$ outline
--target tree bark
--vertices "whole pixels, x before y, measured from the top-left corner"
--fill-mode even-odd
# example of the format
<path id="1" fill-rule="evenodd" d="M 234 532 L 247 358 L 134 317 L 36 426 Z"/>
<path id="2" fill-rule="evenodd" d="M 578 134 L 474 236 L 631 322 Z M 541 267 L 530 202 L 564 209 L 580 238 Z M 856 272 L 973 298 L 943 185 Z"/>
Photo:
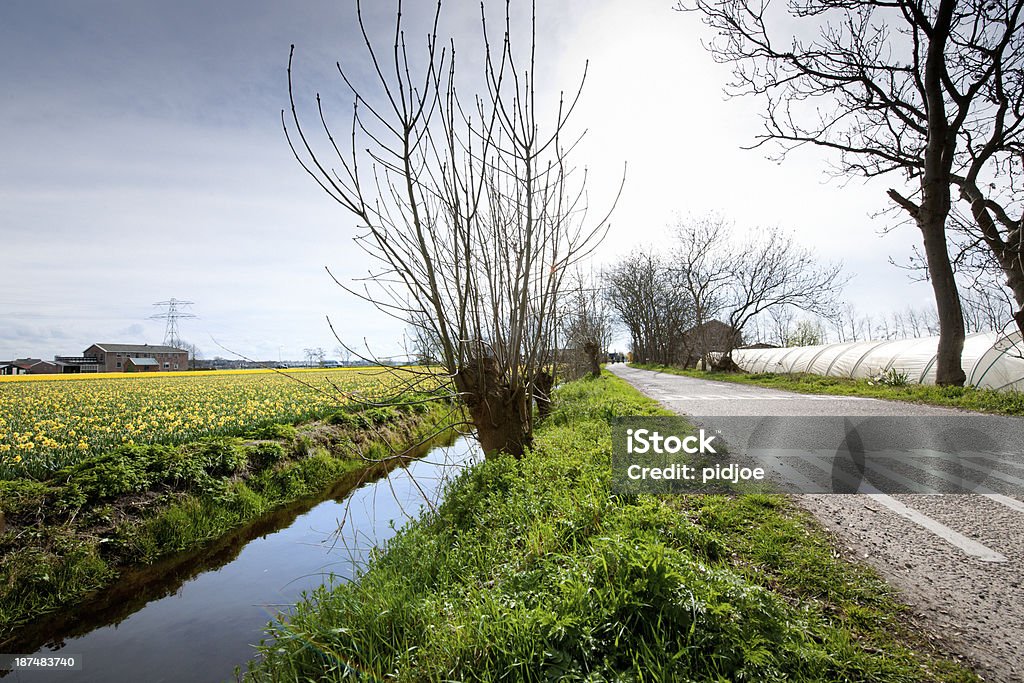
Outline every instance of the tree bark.
<path id="1" fill-rule="evenodd" d="M 502 378 L 497 365 L 490 357 L 472 362 L 455 374 L 455 383 L 468 408 L 485 457 L 505 453 L 520 459 L 530 445 L 532 432 L 529 396 L 524 388 L 513 389 Z"/>
<path id="2" fill-rule="evenodd" d="M 922 200 L 922 209 L 917 222 L 924 239 L 924 249 L 928 265 L 929 274 L 935 298 L 940 330 L 936 362 L 936 384 L 942 386 L 963 386 L 966 379 L 961 362 L 965 331 L 961 302 L 948 252 L 945 231 L 945 217 L 948 212 L 948 184 L 944 184 L 938 191 L 946 190 L 947 200 L 945 214 L 937 214 L 925 210 L 926 200 Z"/>
<path id="3" fill-rule="evenodd" d="M 590 375 L 594 378 L 600 377 L 601 372 L 600 361 L 600 345 L 596 342 L 592 341 L 588 341 L 583 344 L 583 350 L 586 356 Z"/>
<path id="4" fill-rule="evenodd" d="M 915 219 L 922 233 L 927 264 L 936 302 L 940 331 L 936 363 L 936 384 L 962 386 L 966 379 L 961 363 L 965 332 L 962 309 L 948 250 L 945 227 L 951 204 L 951 170 L 957 142 L 957 131 L 952 130 L 947 115 L 942 78 L 945 71 L 945 49 L 956 4 L 956 0 L 941 0 L 927 51 L 924 79 L 927 106 L 928 132 L 921 183 L 922 197 Z"/>
<path id="5" fill-rule="evenodd" d="M 533 384 L 533 396 L 537 411 L 539 420 L 543 420 L 550 415 L 553 406 L 551 397 L 551 393 L 554 383 L 553 375 L 549 372 L 543 370 L 536 374 Z"/>

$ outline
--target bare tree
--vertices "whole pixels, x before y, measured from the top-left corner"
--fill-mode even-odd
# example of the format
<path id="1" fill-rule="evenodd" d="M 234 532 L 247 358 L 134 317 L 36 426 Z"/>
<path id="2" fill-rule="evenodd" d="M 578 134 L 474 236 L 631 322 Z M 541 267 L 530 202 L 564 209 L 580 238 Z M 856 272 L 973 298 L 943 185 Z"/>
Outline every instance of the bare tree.
<path id="1" fill-rule="evenodd" d="M 966 271 L 960 270 L 960 277 L 967 282 L 961 288 L 961 297 L 965 318 L 966 332 L 971 333 L 990 331 L 1004 332 L 1006 328 L 1015 326 L 1014 302 L 1008 289 L 998 282 L 991 268 Z"/>
<path id="2" fill-rule="evenodd" d="M 975 180 L 999 150 L 1013 149 L 1020 129 L 1016 118 L 1007 126 L 1007 112 L 1019 115 L 1020 3 L 1010 0 L 957 2 L 953 0 L 792 0 L 787 17 L 770 14 L 768 2 L 749 3 L 742 0 L 697 0 L 683 9 L 698 9 L 719 35 L 711 47 L 717 59 L 735 64 L 732 92 L 762 95 L 766 98 L 765 128 L 756 145 L 769 141 L 781 142 L 782 156 L 791 148 L 809 143 L 839 152 L 838 173 L 871 177 L 900 171 L 912 182 L 910 192 L 889 188 L 888 195 L 921 229 L 925 257 L 940 322 L 936 383 L 962 385 L 965 378 L 960 362 L 964 333 L 963 315 L 946 239 L 946 223 L 951 207 L 951 184 L 955 183 L 974 206 L 989 212 L 977 217 L 991 247 L 1019 266 L 1019 229 L 1014 234 L 1011 221 L 1005 221 L 1006 239 L 997 240 L 989 219 L 1000 220 L 997 205 L 976 194 Z M 808 106 L 810 100 L 824 100 L 824 106 Z"/>
<path id="3" fill-rule="evenodd" d="M 339 357 L 340 361 L 343 366 L 348 366 L 350 365 L 353 354 L 347 345 L 343 343 L 339 343 L 334 350 L 335 354 Z"/>
<path id="4" fill-rule="evenodd" d="M 685 363 L 687 354 L 684 343 L 684 332 L 694 324 L 693 306 L 681 281 L 679 269 L 667 267 L 651 250 L 638 249 L 612 266 L 606 274 L 610 305 L 629 332 L 633 361 L 640 363 L 655 363 L 667 365 Z"/>
<path id="5" fill-rule="evenodd" d="M 824 343 L 824 330 L 820 320 L 802 319 L 792 327 L 785 339 L 785 346 L 789 347 L 810 346 L 818 345 Z"/>
<path id="6" fill-rule="evenodd" d="M 836 297 L 846 282 L 839 264 L 820 263 L 812 251 L 794 242 L 792 238 L 778 229 L 770 229 L 744 244 L 737 252 L 741 255 L 732 263 L 732 276 L 727 289 L 726 322 L 739 338 L 750 321 L 759 315 L 780 308 L 796 309 L 812 315 L 828 315 L 834 310 Z M 731 348 L 727 348 L 722 356 L 727 365 L 730 361 Z"/>
<path id="7" fill-rule="evenodd" d="M 577 352 L 581 358 L 582 372 L 573 372 L 577 375 L 588 373 L 593 377 L 600 377 L 601 365 L 607 353 L 612 331 L 612 312 L 600 278 L 590 274 L 575 273 L 572 284 L 567 289 L 561 311 L 562 341 L 567 350 Z"/>
<path id="8" fill-rule="evenodd" d="M 675 245 L 671 253 L 672 268 L 676 269 L 679 282 L 685 287 L 692 310 L 693 326 L 683 340 L 686 357 L 684 365 L 689 366 L 699 360 L 714 344 L 718 339 L 710 322 L 720 315 L 728 302 L 729 285 L 734 279 L 734 263 L 740 256 L 735 250 L 731 240 L 731 224 L 718 214 L 677 220 L 673 232 Z"/>
<path id="9" fill-rule="evenodd" d="M 634 361 L 691 365 L 711 351 L 717 351 L 720 367 L 731 367 L 731 351 L 742 342 L 745 332 L 759 324 L 759 318 L 773 314 L 784 316 L 798 310 L 815 316 L 832 312 L 835 298 L 845 282 L 838 264 L 820 263 L 812 252 L 778 229 L 761 230 L 758 236 L 739 242 L 733 240 L 731 225 L 718 216 L 677 222 L 674 233 L 677 240 L 665 262 L 650 251 L 637 250 L 610 269 L 607 277 L 613 307 L 631 334 Z M 788 332 L 778 340 L 785 343 Z"/>
<path id="10" fill-rule="evenodd" d="M 795 314 L 793 310 L 787 307 L 780 307 L 770 311 L 769 316 L 771 320 L 771 329 L 770 342 L 778 346 L 790 346 L 789 342 L 794 330 L 795 318 Z"/>
<path id="11" fill-rule="evenodd" d="M 775 315 L 783 331 L 775 336 L 778 343 L 785 344 L 793 311 L 798 310 L 814 315 L 830 313 L 834 307 L 835 296 L 844 284 L 840 264 L 822 264 L 810 250 L 794 242 L 793 238 L 776 228 L 760 231 L 757 236 L 738 243 L 733 237 L 731 225 L 718 216 L 680 222 L 675 229 L 676 242 L 672 258 L 673 269 L 678 271 L 679 284 L 685 289 L 696 325 L 685 337 L 703 354 L 712 347 L 699 335 L 714 333 L 708 322 L 720 315 L 731 334 L 724 336 L 715 332 L 715 344 L 721 352 L 720 361 L 727 368 L 731 363 L 731 351 L 742 339 L 744 333 L 761 315 Z"/>
<path id="12" fill-rule="evenodd" d="M 960 111 L 966 113 L 962 134 L 964 153 L 956 162 L 952 178 L 976 228 L 970 233 L 984 249 L 988 260 L 1000 269 L 1016 303 L 1012 316 L 1019 330 L 1024 333 L 1024 216 L 1020 193 L 1020 180 L 1024 165 L 1024 13 L 1024 2 L 1009 0 L 986 2 L 975 0 L 960 11 L 965 14 L 954 18 L 963 22 L 965 29 L 950 36 L 953 49 L 951 56 L 955 75 L 970 74 L 964 90 L 951 92 L 959 97 Z"/>
<path id="13" fill-rule="evenodd" d="M 198 347 L 194 343 L 181 341 L 179 344 L 179 348 L 186 351 L 188 355 L 188 369 L 194 370 L 196 367 L 196 361 L 203 358 L 202 353 Z"/>
<path id="14" fill-rule="evenodd" d="M 481 91 L 467 99 L 456 85 L 456 44 L 438 37 L 442 3 L 438 1 L 422 52 L 410 53 L 400 2 L 389 49 L 376 48 L 357 0 L 357 14 L 366 49 L 368 72 L 377 78 L 373 87 L 362 87 L 340 63 L 337 70 L 354 98 L 354 113 L 343 137 L 336 136 L 317 95 L 317 123 L 325 139 L 316 149 L 299 116 L 292 73 L 293 50 L 289 60 L 290 117 L 282 113 L 282 123 L 296 159 L 327 193 L 358 220 L 362 231 L 355 241 L 378 265 L 359 289 L 341 285 L 406 324 L 422 324 L 438 342 L 440 368 L 465 403 L 485 453 L 522 454 L 531 441 L 534 420 L 531 405 L 535 378 L 551 366 L 556 306 L 567 270 L 598 245 L 607 230 L 607 218 L 588 219 L 583 189 L 587 175 L 571 167 L 569 153 L 580 137 L 569 134 L 569 120 L 583 85 L 585 70 L 576 88 L 553 104 L 539 101 L 536 83 L 536 12 L 533 6 L 527 43 L 521 51 L 514 45 L 508 4 L 499 42 L 492 42 L 485 9 L 481 6 L 482 50 L 468 61 L 480 69 Z M 552 113 L 546 122 L 541 112 L 545 106 Z"/>
<path id="15" fill-rule="evenodd" d="M 839 343 L 853 342 L 872 338 L 872 326 L 870 316 L 860 314 L 852 303 L 844 302 L 835 308 L 832 314 L 827 317 Z"/>

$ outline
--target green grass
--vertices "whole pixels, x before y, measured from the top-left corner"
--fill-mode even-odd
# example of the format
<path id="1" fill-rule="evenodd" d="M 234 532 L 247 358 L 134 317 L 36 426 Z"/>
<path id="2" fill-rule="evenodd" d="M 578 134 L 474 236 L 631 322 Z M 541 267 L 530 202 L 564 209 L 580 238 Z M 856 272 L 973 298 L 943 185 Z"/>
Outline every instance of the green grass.
<path id="1" fill-rule="evenodd" d="M 952 407 L 995 414 L 1024 415 L 1024 393 L 1017 391 L 1000 391 L 970 387 L 940 387 L 932 385 L 909 384 L 901 386 L 890 386 L 862 379 L 854 379 L 801 373 L 793 374 L 762 373 L 755 374 L 705 371 L 650 364 L 629 364 L 633 367 L 703 379 L 755 385 L 803 393 L 848 396 L 861 396 L 923 404 Z"/>
<path id="2" fill-rule="evenodd" d="M 973 674 L 938 656 L 900 620 L 904 609 L 883 582 L 869 570 L 837 558 L 827 536 L 813 520 L 780 496 L 611 496 L 609 416 L 666 414 L 623 382 L 607 375 L 560 388 L 554 413 L 537 432 L 533 448 L 524 458 L 492 457 L 458 479 L 437 511 L 404 528 L 374 559 L 356 583 L 322 587 L 306 597 L 271 633 L 245 675 L 248 681 L 363 680 L 438 681 L 977 681 Z"/>
<path id="3" fill-rule="evenodd" d="M 322 492 L 346 474 L 370 466 L 358 453 L 377 459 L 386 454 L 381 442 L 414 443 L 434 430 L 450 409 L 441 406 L 425 409 L 420 405 L 364 409 L 350 406 L 325 423 L 262 426 L 248 437 L 215 437 L 184 444 L 131 446 L 88 457 L 40 482 L 29 478 L 0 481 L 0 590 L 0 643 L 20 625 L 79 601 L 89 593 L 115 582 L 122 569 L 203 545 L 281 505 Z"/>

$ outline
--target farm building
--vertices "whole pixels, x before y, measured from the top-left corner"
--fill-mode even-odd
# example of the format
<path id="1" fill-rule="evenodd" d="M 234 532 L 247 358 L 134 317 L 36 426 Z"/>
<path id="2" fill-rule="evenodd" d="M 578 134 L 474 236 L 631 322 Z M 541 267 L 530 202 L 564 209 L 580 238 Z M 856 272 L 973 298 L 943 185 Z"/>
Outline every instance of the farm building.
<path id="1" fill-rule="evenodd" d="M 90 345 L 79 357 L 59 357 L 55 359 L 61 372 L 70 373 L 99 372 L 154 371 L 175 371 L 188 369 L 188 351 L 168 346 L 154 346 L 146 344 L 113 344 L 103 343 Z"/>
<path id="2" fill-rule="evenodd" d="M 147 357 L 133 358 L 129 357 L 124 362 L 124 372 L 146 372 L 159 371 L 160 367 L 160 363 L 156 359 Z"/>
<path id="3" fill-rule="evenodd" d="M 938 341 L 937 337 L 850 342 L 802 347 L 736 350 L 732 354 L 733 360 L 744 372 L 807 373 L 855 378 L 867 378 L 890 372 L 905 374 L 907 383 L 934 384 L 936 352 Z M 962 365 L 967 377 L 966 384 L 982 388 L 1024 390 L 1024 345 L 1020 332 L 1008 335 L 992 332 L 967 335 L 962 356 Z"/>
<path id="4" fill-rule="evenodd" d="M 24 358 L 11 361 L 0 361 L 0 375 L 46 374 L 57 373 L 57 367 L 55 363 L 39 359 L 29 358 Z"/>
<path id="5" fill-rule="evenodd" d="M 720 353 L 743 345 L 743 335 L 727 324 L 717 320 L 713 319 L 684 331 L 682 345 L 685 356 L 684 367 L 692 367 L 708 354 L 716 352 Z"/>

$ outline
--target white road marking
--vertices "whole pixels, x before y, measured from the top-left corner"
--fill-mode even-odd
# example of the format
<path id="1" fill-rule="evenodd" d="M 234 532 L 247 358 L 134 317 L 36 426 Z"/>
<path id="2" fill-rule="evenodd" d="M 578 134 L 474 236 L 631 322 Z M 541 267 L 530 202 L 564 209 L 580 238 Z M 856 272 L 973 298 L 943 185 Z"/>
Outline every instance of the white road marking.
<path id="1" fill-rule="evenodd" d="M 961 550 L 965 553 L 986 562 L 999 563 L 1006 562 L 1008 558 L 1000 553 L 989 548 L 978 542 L 963 535 L 949 527 L 906 505 L 891 496 L 881 493 L 869 493 L 868 497 L 908 520 L 929 531 Z"/>
<path id="2" fill-rule="evenodd" d="M 967 554 L 986 562 L 1002 563 L 1007 561 L 1007 557 L 966 536 L 930 517 L 881 492 L 867 481 L 860 480 L 858 494 L 863 494 L 899 515 L 932 533 Z M 852 486 L 856 483 L 847 475 L 833 471 L 832 476 L 844 479 Z"/>
<path id="3" fill-rule="evenodd" d="M 1016 511 L 1024 513 L 1024 503 L 1008 496 L 997 493 L 983 493 L 984 496 L 1005 506 Z"/>

